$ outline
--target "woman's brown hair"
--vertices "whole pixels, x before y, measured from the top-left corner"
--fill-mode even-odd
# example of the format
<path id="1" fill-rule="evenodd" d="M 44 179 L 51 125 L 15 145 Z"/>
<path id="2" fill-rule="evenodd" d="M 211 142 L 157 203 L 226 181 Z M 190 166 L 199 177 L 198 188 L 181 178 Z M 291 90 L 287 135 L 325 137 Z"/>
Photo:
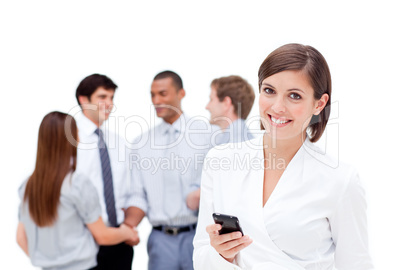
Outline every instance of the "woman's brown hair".
<path id="1" fill-rule="evenodd" d="M 75 171 L 76 167 L 78 131 L 76 123 L 73 117 L 67 114 L 59 112 L 51 112 L 45 116 L 41 123 L 39 130 L 38 141 L 37 155 L 35 168 L 33 173 L 27 181 L 24 197 L 24 201 L 27 201 L 30 215 L 36 225 L 40 227 L 51 226 L 57 218 L 57 210 L 59 205 L 61 189 L 63 181 L 68 174 Z"/>
<path id="2" fill-rule="evenodd" d="M 259 92 L 261 89 L 262 81 L 268 77 L 277 73 L 287 70 L 291 70 L 302 71 L 307 76 L 314 91 L 314 98 L 317 100 L 321 98 L 323 94 L 328 94 L 329 98 L 325 107 L 318 116 L 313 116 L 309 125 L 310 137 L 310 142 L 315 142 L 319 140 L 324 131 L 328 121 L 330 112 L 331 96 L 331 77 L 328 65 L 325 59 L 319 51 L 310 46 L 298 44 L 287 44 L 278 48 L 268 55 L 261 65 L 258 72 L 259 84 Z"/>

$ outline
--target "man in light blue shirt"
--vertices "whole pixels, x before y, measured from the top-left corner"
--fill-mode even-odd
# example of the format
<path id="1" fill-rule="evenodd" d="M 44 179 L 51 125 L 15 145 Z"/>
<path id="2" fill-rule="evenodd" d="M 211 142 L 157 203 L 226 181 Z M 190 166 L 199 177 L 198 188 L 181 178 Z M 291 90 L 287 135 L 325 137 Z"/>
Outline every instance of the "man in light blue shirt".
<path id="1" fill-rule="evenodd" d="M 254 102 L 255 96 L 254 92 L 250 84 L 245 80 L 239 76 L 231 76 L 214 79 L 211 83 L 210 101 L 205 108 L 211 113 L 210 123 L 214 125 L 219 126 L 222 132 L 213 137 L 216 144 L 235 143 L 249 140 L 254 137 L 247 127 L 245 121 L 250 112 Z M 195 210 L 199 209 L 200 190 L 199 188 L 191 192 L 187 198 L 187 203 L 191 209 Z"/>
<path id="2" fill-rule="evenodd" d="M 222 129 L 222 133 L 217 138 L 217 144 L 246 141 L 252 139 L 253 136 L 246 126 L 245 121 L 250 112 L 254 102 L 255 96 L 254 92 L 250 84 L 245 80 L 239 76 L 231 76 L 214 79 L 211 83 L 210 101 L 205 108 L 211 113 L 210 123 L 218 126 Z"/>
<path id="3" fill-rule="evenodd" d="M 175 73 L 171 71 L 165 71 L 156 75 L 151 86 L 151 98 L 158 117 L 162 118 L 162 123 L 136 138 L 133 145 L 134 150 L 130 158 L 134 188 L 134 204 L 135 214 L 131 215 L 131 223 L 137 226 L 146 214 L 153 228 L 148 241 L 148 250 L 149 260 L 148 269 L 153 270 L 161 269 L 168 270 L 193 269 L 192 257 L 193 251 L 192 243 L 197 221 L 197 211 L 191 210 L 186 203 L 187 196 L 199 187 L 203 163 L 206 153 L 211 147 L 211 136 L 213 132 L 212 126 L 204 118 L 190 118 L 182 112 L 181 101 L 185 95 L 181 78 Z"/>

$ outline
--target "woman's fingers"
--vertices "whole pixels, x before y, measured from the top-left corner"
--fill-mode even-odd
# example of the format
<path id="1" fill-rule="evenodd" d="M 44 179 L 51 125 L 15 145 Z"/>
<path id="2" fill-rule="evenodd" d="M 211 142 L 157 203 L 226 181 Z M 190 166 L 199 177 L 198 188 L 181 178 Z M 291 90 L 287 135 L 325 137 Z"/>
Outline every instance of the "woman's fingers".
<path id="1" fill-rule="evenodd" d="M 228 250 L 224 250 L 220 252 L 219 253 L 225 258 L 230 259 L 235 257 L 240 251 L 248 246 L 252 243 L 252 239 L 250 238 L 249 238 L 243 242 L 239 245 L 235 246 L 232 248 Z"/>
<path id="2" fill-rule="evenodd" d="M 232 239 L 228 241 L 222 241 L 219 245 L 217 241 L 212 242 L 211 240 L 211 244 L 219 254 L 229 262 L 233 262 L 234 259 L 237 254 L 243 249 L 250 245 L 252 242 L 251 238 L 248 236 L 241 236 L 241 233 L 239 238 Z"/>
<path id="3" fill-rule="evenodd" d="M 216 241 L 217 241 L 218 244 L 221 244 L 232 240 L 241 238 L 242 236 L 241 232 L 235 232 L 219 235 L 219 230 L 222 228 L 221 225 L 217 224 L 213 224 L 208 226 L 207 226 L 206 230 L 210 236 L 211 240 Z"/>
<path id="4" fill-rule="evenodd" d="M 231 250 L 243 244 L 247 243 L 251 240 L 249 236 L 243 236 L 242 238 L 240 233 L 240 238 L 233 239 L 228 241 L 222 242 L 220 245 L 221 250 Z"/>
<path id="5" fill-rule="evenodd" d="M 213 235 L 219 235 L 219 230 L 222 228 L 220 224 L 210 224 L 212 225 L 208 225 L 206 228 L 207 233 L 210 235 L 212 234 Z"/>
<path id="6" fill-rule="evenodd" d="M 214 237 L 211 239 L 219 245 L 221 245 L 228 242 L 232 242 L 233 240 L 237 240 L 242 238 L 242 234 L 239 232 L 233 232 L 231 233 L 220 235 L 219 234 Z"/>
<path id="7" fill-rule="evenodd" d="M 219 231 L 222 227 L 218 224 L 212 224 L 207 226 L 206 230 L 210 237 L 210 242 L 212 247 L 228 261 L 233 261 L 234 257 L 239 253 L 239 251 L 250 245 L 253 242 L 249 236 L 242 236 L 241 232 L 234 232 L 226 234 L 219 235 Z"/>

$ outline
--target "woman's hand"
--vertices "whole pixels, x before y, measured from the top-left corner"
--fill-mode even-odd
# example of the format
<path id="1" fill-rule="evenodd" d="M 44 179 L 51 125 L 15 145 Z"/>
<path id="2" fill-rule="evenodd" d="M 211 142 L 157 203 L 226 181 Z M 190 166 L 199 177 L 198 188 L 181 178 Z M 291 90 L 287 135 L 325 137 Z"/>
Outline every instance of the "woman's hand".
<path id="1" fill-rule="evenodd" d="M 123 223 L 123 225 L 122 223 L 119 228 L 127 237 L 127 241 L 126 239 L 125 243 L 131 246 L 138 245 L 138 244 L 140 241 L 136 227 L 131 228 L 131 227 Z"/>
<path id="2" fill-rule="evenodd" d="M 210 239 L 210 243 L 215 249 L 223 258 L 229 262 L 233 263 L 235 256 L 243 249 L 248 246 L 252 243 L 252 239 L 249 238 L 249 236 L 242 236 L 241 232 L 234 232 L 226 234 L 219 235 L 219 231 L 222 227 L 218 224 L 213 224 L 208 226 L 207 226 L 206 230 L 209 235 Z"/>

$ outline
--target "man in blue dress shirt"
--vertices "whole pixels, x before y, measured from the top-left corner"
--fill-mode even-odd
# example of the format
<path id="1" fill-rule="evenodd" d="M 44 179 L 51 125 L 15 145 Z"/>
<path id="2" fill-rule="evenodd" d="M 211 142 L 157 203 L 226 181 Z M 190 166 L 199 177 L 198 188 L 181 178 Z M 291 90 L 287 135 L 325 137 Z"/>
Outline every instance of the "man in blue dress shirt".
<path id="1" fill-rule="evenodd" d="M 249 140 L 254 137 L 247 127 L 245 121 L 250 112 L 254 102 L 255 96 L 253 89 L 249 83 L 239 76 L 231 76 L 218 78 L 213 80 L 211 84 L 210 100 L 206 107 L 206 109 L 211 113 L 210 123 L 214 125 L 219 126 L 222 131 L 220 134 L 216 134 L 213 139 L 215 144 L 235 143 Z M 187 196 L 187 204 L 190 209 L 197 210 L 199 207 L 200 189 L 196 189 Z"/>
<path id="2" fill-rule="evenodd" d="M 183 113 L 181 106 L 181 102 L 185 95 L 181 78 L 175 73 L 171 71 L 165 71 L 156 75 L 151 86 L 151 98 L 156 111 L 156 115 L 163 120 L 160 124 L 136 138 L 133 145 L 134 150 L 131 156 L 131 167 L 134 186 L 134 205 L 135 213 L 130 216 L 130 224 L 138 225 L 145 215 L 153 227 L 148 240 L 148 250 L 149 260 L 148 269 L 153 270 L 163 269 L 168 270 L 193 269 L 193 264 L 192 260 L 193 248 L 192 242 L 194 237 L 197 220 L 197 211 L 191 210 L 186 203 L 187 196 L 199 187 L 203 163 L 206 153 L 211 147 L 211 137 L 214 130 L 210 124 L 203 118 L 190 117 Z"/>

